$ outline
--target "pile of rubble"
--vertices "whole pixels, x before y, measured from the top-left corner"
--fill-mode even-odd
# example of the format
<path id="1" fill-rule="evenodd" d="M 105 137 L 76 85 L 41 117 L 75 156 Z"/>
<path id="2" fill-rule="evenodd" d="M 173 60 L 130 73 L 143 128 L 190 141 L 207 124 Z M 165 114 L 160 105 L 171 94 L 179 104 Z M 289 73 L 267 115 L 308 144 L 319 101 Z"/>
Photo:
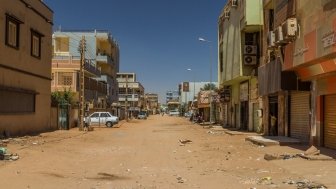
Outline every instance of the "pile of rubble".
<path id="1" fill-rule="evenodd" d="M 16 154 L 12 154 L 8 152 L 7 148 L 3 147 L 0 147 L 0 160 L 8 160 L 15 161 L 19 159 L 19 156 Z"/>

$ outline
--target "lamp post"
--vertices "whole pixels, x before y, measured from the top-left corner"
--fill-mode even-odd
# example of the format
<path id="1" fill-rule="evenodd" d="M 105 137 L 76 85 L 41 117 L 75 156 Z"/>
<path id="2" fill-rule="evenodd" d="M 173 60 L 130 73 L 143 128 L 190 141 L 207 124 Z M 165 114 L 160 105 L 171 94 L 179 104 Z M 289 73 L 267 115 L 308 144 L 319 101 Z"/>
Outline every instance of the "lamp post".
<path id="1" fill-rule="evenodd" d="M 210 58 L 209 62 L 210 66 L 210 95 L 209 99 L 210 109 L 210 123 L 213 123 L 214 122 L 213 117 L 213 112 L 212 108 L 213 110 L 212 103 L 212 87 L 211 89 L 212 85 L 212 42 L 201 37 L 199 37 L 198 40 L 202 42 L 208 43 L 209 44 L 210 52 Z"/>
<path id="2" fill-rule="evenodd" d="M 192 106 L 194 106 L 195 90 L 195 75 L 193 74 L 192 73 L 193 77 L 193 93 L 192 102 Z M 193 69 L 189 68 L 186 70 L 191 72 L 192 70 Z"/>

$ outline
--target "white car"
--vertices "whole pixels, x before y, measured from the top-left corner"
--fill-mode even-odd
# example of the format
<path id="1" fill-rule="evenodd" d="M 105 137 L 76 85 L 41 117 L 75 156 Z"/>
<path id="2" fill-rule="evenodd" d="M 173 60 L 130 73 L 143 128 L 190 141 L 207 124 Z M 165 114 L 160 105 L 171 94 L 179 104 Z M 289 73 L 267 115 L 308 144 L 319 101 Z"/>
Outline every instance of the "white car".
<path id="1" fill-rule="evenodd" d="M 170 116 L 179 116 L 180 114 L 181 113 L 177 110 L 170 110 L 169 113 Z"/>
<path id="2" fill-rule="evenodd" d="M 85 125 L 106 125 L 107 127 L 111 127 L 119 122 L 119 118 L 115 116 L 111 115 L 111 113 L 109 112 L 95 112 L 91 114 L 88 117 L 84 118 Z"/>

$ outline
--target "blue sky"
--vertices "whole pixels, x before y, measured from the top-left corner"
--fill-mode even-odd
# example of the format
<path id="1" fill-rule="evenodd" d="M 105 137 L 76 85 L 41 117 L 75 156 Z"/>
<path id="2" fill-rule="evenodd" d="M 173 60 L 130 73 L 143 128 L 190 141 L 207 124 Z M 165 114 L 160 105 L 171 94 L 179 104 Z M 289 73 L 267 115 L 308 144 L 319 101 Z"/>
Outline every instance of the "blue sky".
<path id="1" fill-rule="evenodd" d="M 196 81 L 210 81 L 210 61 L 212 58 L 212 81 L 217 81 L 217 20 L 222 8 L 225 4 L 227 0 L 107 0 L 85 1 L 57 0 L 46 0 L 44 1 L 54 12 L 54 25 L 55 29 L 60 27 L 63 29 L 100 29 L 109 30 L 114 38 L 118 41 L 120 48 L 120 72 L 135 72 L 139 81 L 143 84 L 146 92 L 158 93 L 162 102 L 165 97 L 165 91 L 177 89 L 178 84 L 183 81 L 191 81 L 195 78 Z M 212 42 L 208 43 L 197 41 L 200 36 Z M 186 71 L 189 67 L 193 71 Z M 210 51 L 210 45 L 212 45 L 212 51 Z"/>

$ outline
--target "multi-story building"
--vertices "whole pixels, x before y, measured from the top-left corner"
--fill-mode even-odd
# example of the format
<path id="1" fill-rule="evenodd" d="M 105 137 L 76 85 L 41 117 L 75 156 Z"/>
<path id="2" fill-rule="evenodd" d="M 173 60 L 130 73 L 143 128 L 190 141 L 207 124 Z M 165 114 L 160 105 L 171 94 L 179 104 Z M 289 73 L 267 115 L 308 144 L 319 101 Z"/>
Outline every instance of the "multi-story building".
<path id="1" fill-rule="evenodd" d="M 156 114 L 158 112 L 159 108 L 158 94 L 150 93 L 146 93 L 145 96 L 146 107 L 147 111 L 151 114 Z"/>
<path id="2" fill-rule="evenodd" d="M 173 101 L 179 101 L 179 95 L 180 97 L 179 92 L 178 90 L 170 90 L 166 92 L 166 102 L 168 105 L 168 102 Z"/>
<path id="3" fill-rule="evenodd" d="M 50 118 L 51 102 L 50 82 L 51 80 L 51 67 L 50 63 L 51 57 L 51 47 L 53 16 L 53 11 L 45 5 L 42 1 L 30 0 L 0 0 L 0 19 L 1 23 L 0 52 L 0 74 L 1 78 L 0 83 L 0 135 L 21 135 L 29 133 L 35 133 L 57 128 L 51 128 Z"/>
<path id="4" fill-rule="evenodd" d="M 258 122 L 259 118 L 252 113 L 259 108 L 259 100 L 257 90 L 258 83 L 257 78 L 257 66 L 259 65 L 261 45 L 261 37 L 263 22 L 262 0 L 229 0 L 221 12 L 218 23 L 218 61 L 218 79 L 221 96 L 225 96 L 221 104 L 223 124 L 245 130 L 258 130 Z"/>
<path id="5" fill-rule="evenodd" d="M 117 73 L 117 78 L 119 90 L 119 103 L 122 108 L 126 108 L 128 111 L 129 115 L 133 116 L 137 116 L 138 112 L 145 108 L 144 88 L 141 83 L 137 81 L 135 73 Z"/>
<path id="6" fill-rule="evenodd" d="M 113 103 L 118 101 L 118 87 L 116 78 L 116 74 L 119 69 L 119 48 L 117 43 L 108 31 L 100 31 L 96 30 L 88 31 L 69 31 L 56 31 L 53 35 L 53 48 L 52 71 L 52 91 L 61 91 L 65 89 L 69 89 L 76 94 L 75 97 L 75 101 L 79 102 L 79 91 L 80 81 L 79 77 L 81 55 L 78 49 L 84 37 L 85 43 L 85 51 L 84 76 L 85 74 L 84 85 L 85 90 L 84 93 L 86 104 L 88 104 L 90 108 L 109 108 Z"/>
<path id="7" fill-rule="evenodd" d="M 303 0 L 292 1 L 278 0 L 273 2 L 275 18 L 274 27 L 275 41 L 282 54 L 279 55 L 283 72 L 293 73 L 293 80 L 285 83 L 289 85 L 294 85 L 294 90 L 290 91 L 287 95 L 288 100 L 285 108 L 289 113 L 287 125 L 285 129 L 287 135 L 293 137 L 301 139 L 304 142 L 309 142 L 330 148 L 336 149 L 336 142 L 335 138 L 336 132 L 336 68 L 335 60 L 336 54 L 336 3 L 332 0 L 319 0 L 307 2 Z M 281 35 L 278 31 L 282 31 Z"/>
<path id="8" fill-rule="evenodd" d="M 287 136 L 299 139 L 303 142 L 309 142 L 310 134 L 309 116 L 310 110 L 310 91 L 311 83 L 298 76 L 294 70 L 286 65 L 296 65 L 298 61 L 293 61 L 293 54 L 289 53 L 289 48 L 293 47 L 295 41 L 298 40 L 298 27 L 296 15 L 296 7 L 299 1 L 269 0 L 264 2 L 264 11 L 265 19 L 263 53 L 264 60 L 258 69 L 259 89 L 259 93 L 262 97 L 263 103 L 262 111 L 264 130 L 264 135 Z M 299 52 L 296 56 L 301 56 Z"/>

